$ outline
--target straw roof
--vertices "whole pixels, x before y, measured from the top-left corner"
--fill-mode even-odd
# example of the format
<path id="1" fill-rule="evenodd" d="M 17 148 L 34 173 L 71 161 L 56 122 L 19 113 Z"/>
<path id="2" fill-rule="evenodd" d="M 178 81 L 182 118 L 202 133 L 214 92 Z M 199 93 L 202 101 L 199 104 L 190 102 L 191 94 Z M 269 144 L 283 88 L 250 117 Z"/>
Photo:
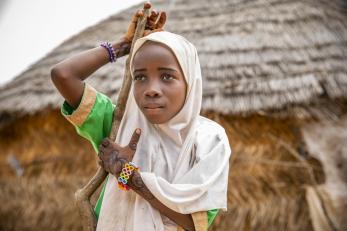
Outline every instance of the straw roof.
<path id="1" fill-rule="evenodd" d="M 246 117 L 223 115 L 213 112 L 206 116 L 222 125 L 226 130 L 232 149 L 228 182 L 228 211 L 219 213 L 209 230 L 255 230 L 259 231 L 280 230 L 302 230 L 309 231 L 313 230 L 308 207 L 305 197 L 305 185 L 314 185 L 323 183 L 325 177 L 321 165 L 315 160 L 308 156 L 299 133 L 299 125 L 297 119 L 275 119 L 268 117 L 256 115 Z M 73 202 L 73 193 L 84 185 L 96 170 L 96 164 L 97 158 L 91 145 L 74 131 L 73 126 L 60 115 L 58 110 L 51 110 L 46 113 L 31 116 L 27 115 L 11 125 L 11 129 L 6 132 L 0 131 L 0 192 L 0 230 L 65 230 L 74 231 L 81 230 L 81 220 Z M 14 154 L 24 169 L 24 176 L 20 178 L 15 178 L 15 172 L 7 163 L 8 154 Z M 93 197 L 99 196 L 99 191 Z M 20 216 L 22 222 L 17 221 Z"/>
<path id="2" fill-rule="evenodd" d="M 249 114 L 256 113 L 281 114 L 285 116 L 304 116 L 317 114 L 338 114 L 345 103 L 347 95 L 347 7 L 345 2 L 336 0 L 305 1 L 279 0 L 232 1 L 226 0 L 206 1 L 208 0 L 190 1 L 178 0 L 172 2 L 166 29 L 175 33 L 182 34 L 195 44 L 198 50 L 203 74 L 203 110 L 231 114 Z M 118 39 L 125 31 L 134 10 L 141 8 L 140 4 L 115 15 L 83 31 L 64 42 L 9 83 L 0 88 L 0 122 L 5 123 L 17 116 L 35 113 L 45 108 L 58 108 L 63 100 L 54 87 L 50 79 L 50 70 L 53 65 L 66 58 L 81 51 L 97 46 L 100 41 Z M 119 90 L 123 75 L 125 59 L 121 58 L 116 64 L 106 65 L 97 71 L 88 81 L 100 91 L 114 98 Z M 154 8 L 168 10 L 169 4 L 165 1 L 152 1 Z"/>

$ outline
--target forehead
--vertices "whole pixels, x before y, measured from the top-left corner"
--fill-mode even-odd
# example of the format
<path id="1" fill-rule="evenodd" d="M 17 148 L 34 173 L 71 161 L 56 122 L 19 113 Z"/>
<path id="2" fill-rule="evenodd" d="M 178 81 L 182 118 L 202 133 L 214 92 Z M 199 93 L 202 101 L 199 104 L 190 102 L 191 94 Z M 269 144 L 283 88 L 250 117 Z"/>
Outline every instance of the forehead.
<path id="1" fill-rule="evenodd" d="M 133 59 L 133 66 L 135 67 L 150 64 L 171 65 L 180 68 L 179 64 L 176 57 L 173 52 L 169 47 L 164 44 L 163 44 L 156 42 L 150 41 L 146 41 L 137 51 Z"/>

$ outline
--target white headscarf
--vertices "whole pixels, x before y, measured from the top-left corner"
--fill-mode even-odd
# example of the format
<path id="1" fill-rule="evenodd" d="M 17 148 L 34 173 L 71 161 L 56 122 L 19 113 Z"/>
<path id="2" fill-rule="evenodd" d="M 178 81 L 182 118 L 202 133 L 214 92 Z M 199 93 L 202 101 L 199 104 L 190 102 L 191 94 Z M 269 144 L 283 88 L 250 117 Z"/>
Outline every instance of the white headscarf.
<path id="1" fill-rule="evenodd" d="M 156 198 L 169 208 L 179 213 L 186 214 L 214 209 L 227 209 L 227 187 L 229 164 L 229 159 L 231 152 L 226 134 L 223 127 L 212 121 L 199 115 L 201 107 L 202 95 L 202 88 L 201 69 L 196 48 L 182 36 L 164 31 L 153 33 L 140 39 L 135 42 L 131 65 L 134 55 L 141 46 L 148 40 L 164 44 L 172 50 L 180 65 L 187 83 L 187 91 L 185 103 L 179 113 L 166 123 L 162 124 L 150 124 L 136 104 L 133 94 L 133 85 L 131 88 L 125 111 L 116 140 L 117 144 L 128 145 L 131 136 L 136 128 L 141 128 L 142 132 L 133 160 L 140 168 L 140 172 L 143 182 Z M 123 191 L 117 188 L 117 180 L 113 175 L 109 175 L 101 208 L 97 229 L 101 231 L 116 230 L 144 230 L 148 231 L 155 230 L 175 230 L 177 225 L 161 214 L 144 199 L 133 191 Z"/>

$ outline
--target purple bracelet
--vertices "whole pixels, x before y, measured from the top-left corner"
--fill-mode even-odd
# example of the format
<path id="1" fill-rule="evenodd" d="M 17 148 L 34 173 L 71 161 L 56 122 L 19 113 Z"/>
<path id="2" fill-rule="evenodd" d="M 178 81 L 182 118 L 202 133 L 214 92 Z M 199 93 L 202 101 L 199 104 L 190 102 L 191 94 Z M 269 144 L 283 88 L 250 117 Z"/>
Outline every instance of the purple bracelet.
<path id="1" fill-rule="evenodd" d="M 115 52 L 111 44 L 112 43 L 106 42 L 102 42 L 100 45 L 100 46 L 105 48 L 108 52 L 109 56 L 109 60 L 110 62 L 114 62 L 116 61 L 116 57 Z"/>

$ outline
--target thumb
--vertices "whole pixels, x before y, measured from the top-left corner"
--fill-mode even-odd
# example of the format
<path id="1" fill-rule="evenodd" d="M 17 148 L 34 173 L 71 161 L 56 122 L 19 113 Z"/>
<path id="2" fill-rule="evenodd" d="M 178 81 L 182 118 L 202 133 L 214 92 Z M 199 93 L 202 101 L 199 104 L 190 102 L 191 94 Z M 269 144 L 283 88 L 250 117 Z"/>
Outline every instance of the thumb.
<path id="1" fill-rule="evenodd" d="M 125 35 L 124 36 L 127 40 L 131 42 L 133 38 L 137 24 L 138 18 L 142 16 L 143 16 L 143 12 L 142 10 L 138 10 L 133 16 L 130 23 L 128 27 L 128 29 Z"/>
<path id="2" fill-rule="evenodd" d="M 140 128 L 136 128 L 134 132 L 128 145 L 129 148 L 135 152 L 137 147 L 137 144 L 140 138 L 141 133 L 141 129 Z"/>

